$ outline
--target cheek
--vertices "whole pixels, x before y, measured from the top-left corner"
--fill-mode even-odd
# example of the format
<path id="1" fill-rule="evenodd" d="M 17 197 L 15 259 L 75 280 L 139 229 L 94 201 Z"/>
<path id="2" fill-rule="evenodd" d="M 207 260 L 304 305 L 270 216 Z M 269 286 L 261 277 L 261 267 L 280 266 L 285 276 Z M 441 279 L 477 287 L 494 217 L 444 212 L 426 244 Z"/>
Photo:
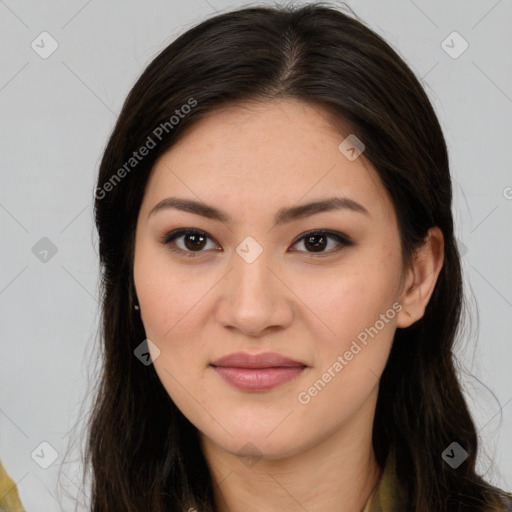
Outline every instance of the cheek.
<path id="1" fill-rule="evenodd" d="M 134 262 L 134 278 L 141 315 L 146 337 L 155 344 L 159 351 L 158 357 L 154 358 L 154 368 L 167 392 L 180 408 L 186 408 L 186 401 L 191 397 L 183 390 L 199 385 L 204 368 L 208 365 L 207 339 L 199 334 L 204 330 L 207 316 L 204 309 L 207 303 L 205 294 L 213 285 L 212 276 L 205 275 L 203 279 L 195 272 L 192 280 L 190 270 L 180 269 L 178 265 L 170 266 L 169 259 L 157 251 L 141 250 Z"/>
<path id="2" fill-rule="evenodd" d="M 392 305 L 396 298 L 395 293 L 398 282 L 398 272 L 391 261 L 387 266 L 362 262 L 355 265 L 349 266 L 322 280 L 309 280 L 301 285 L 297 286 L 299 296 L 306 297 L 304 301 L 320 319 L 325 320 L 325 324 L 338 336 L 342 336 L 349 331 L 351 326 L 365 326 L 369 322 L 373 323 Z"/>
<path id="3" fill-rule="evenodd" d="M 308 298 L 306 302 L 314 315 L 321 320 L 322 342 L 315 345 L 322 368 L 326 368 L 336 361 L 337 356 L 346 354 L 351 366 L 375 366 L 375 373 L 382 369 L 390 349 L 395 329 L 397 312 L 401 307 L 397 301 L 396 290 L 399 282 L 400 268 L 399 258 L 394 252 L 382 250 L 384 257 L 376 258 L 371 255 L 361 257 L 337 272 L 328 279 L 317 282 L 309 280 L 307 288 Z M 356 364 L 350 362 L 358 360 Z"/>
<path id="4" fill-rule="evenodd" d="M 176 265 L 170 265 L 168 256 L 165 251 L 141 245 L 137 250 L 134 262 L 134 281 L 142 319 L 147 335 L 163 341 L 171 337 L 178 330 L 182 330 L 197 314 L 196 308 L 204 295 L 204 289 L 210 279 L 206 275 L 204 280 L 197 277 L 190 279 L 190 270 L 186 270 Z"/>

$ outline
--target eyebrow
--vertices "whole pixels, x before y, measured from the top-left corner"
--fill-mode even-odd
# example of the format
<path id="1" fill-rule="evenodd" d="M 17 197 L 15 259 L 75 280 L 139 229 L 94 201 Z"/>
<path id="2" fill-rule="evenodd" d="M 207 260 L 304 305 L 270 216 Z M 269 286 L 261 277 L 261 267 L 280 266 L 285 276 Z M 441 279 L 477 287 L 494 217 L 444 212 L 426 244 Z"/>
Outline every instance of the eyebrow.
<path id="1" fill-rule="evenodd" d="M 336 210 L 347 210 L 364 214 L 370 216 L 368 210 L 361 204 L 351 199 L 344 197 L 334 197 L 320 200 L 297 206 L 282 208 L 276 213 L 274 221 L 276 226 L 319 213 Z M 228 223 L 232 221 L 231 217 L 226 213 L 206 203 L 190 199 L 174 197 L 169 197 L 156 204 L 148 214 L 148 218 L 158 212 L 168 209 L 175 209 L 191 213 L 215 220 Z"/>

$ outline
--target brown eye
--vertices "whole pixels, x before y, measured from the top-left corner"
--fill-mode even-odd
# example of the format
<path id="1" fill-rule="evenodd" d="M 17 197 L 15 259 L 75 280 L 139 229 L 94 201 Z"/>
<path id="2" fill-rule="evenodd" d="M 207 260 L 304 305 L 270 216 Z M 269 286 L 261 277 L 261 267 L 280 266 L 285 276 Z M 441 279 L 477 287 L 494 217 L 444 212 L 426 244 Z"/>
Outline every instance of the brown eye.
<path id="1" fill-rule="evenodd" d="M 183 235 L 184 239 L 184 243 L 187 248 L 191 250 L 197 250 L 195 249 L 201 250 L 205 245 L 206 237 L 200 234 L 191 233 L 193 234 L 189 234 Z"/>
<path id="2" fill-rule="evenodd" d="M 327 256 L 337 252 L 345 247 L 352 246 L 353 242 L 342 234 L 325 230 L 310 231 L 304 235 L 295 242 L 292 247 L 297 245 L 302 242 L 306 250 L 301 250 L 297 251 L 308 253 L 314 256 Z M 180 229 L 167 234 L 161 241 L 164 245 L 168 245 L 172 251 L 187 256 L 194 257 L 199 254 L 206 251 L 208 240 L 214 241 L 208 234 L 200 230 L 189 228 L 191 229 Z M 218 249 L 218 245 L 215 242 L 210 249 Z"/>
<path id="3" fill-rule="evenodd" d="M 205 252 L 203 250 L 207 244 L 208 239 L 212 240 L 205 232 L 194 229 L 181 229 L 170 233 L 163 238 L 162 243 L 170 246 L 171 250 L 185 255 L 194 257 L 196 253 Z M 177 243 L 174 241 L 182 239 L 181 244 Z"/>
<path id="4" fill-rule="evenodd" d="M 317 253 L 320 255 L 325 255 L 334 253 L 344 248 L 354 244 L 349 239 L 341 234 L 324 230 L 308 232 L 300 238 L 294 245 L 294 246 L 302 242 L 307 251 L 299 251 L 301 252 L 306 252 Z M 329 240 L 334 240 L 334 243 L 329 244 Z M 325 249 L 329 247 L 329 251 Z"/>
<path id="5" fill-rule="evenodd" d="M 304 244 L 307 249 L 316 252 L 322 252 L 328 244 L 328 237 L 323 234 L 313 234 L 307 236 L 304 240 Z"/>

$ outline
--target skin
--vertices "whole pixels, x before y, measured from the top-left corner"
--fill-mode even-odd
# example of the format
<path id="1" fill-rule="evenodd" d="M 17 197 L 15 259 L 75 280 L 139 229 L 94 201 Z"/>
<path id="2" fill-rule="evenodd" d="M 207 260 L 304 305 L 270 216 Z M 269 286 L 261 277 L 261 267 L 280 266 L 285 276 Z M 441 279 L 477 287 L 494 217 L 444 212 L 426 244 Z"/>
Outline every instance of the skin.
<path id="1" fill-rule="evenodd" d="M 215 486 L 215 499 L 217 511 L 361 511 L 383 473 L 375 461 L 371 438 L 379 380 L 388 358 L 395 330 L 412 324 L 423 315 L 443 263 L 443 237 L 439 228 L 432 228 L 411 269 L 402 267 L 399 234 L 394 208 L 376 174 L 363 155 L 351 162 L 337 149 L 344 137 L 333 127 L 326 112 L 293 99 L 256 104 L 233 105 L 211 113 L 156 162 L 149 179 L 137 223 L 134 262 L 134 280 L 145 333 L 161 353 L 152 350 L 155 369 L 166 391 L 191 423 L 196 426 Z M 266 392 L 242 392 L 223 381 L 209 365 L 219 357 L 238 351 L 257 353 L 273 351 L 302 362 L 308 367 L 293 380 Z M 403 308 L 378 331 L 346 365 L 306 405 L 298 400 L 299 393 L 306 391 L 347 351 L 359 334 L 377 322 L 395 303 Z M 282 208 L 331 197 L 338 194 L 358 202 L 368 210 L 368 215 L 346 209 L 319 213 L 273 227 L 274 214 Z M 165 209 L 148 216 L 155 204 L 170 196 L 200 200 L 228 213 L 233 221 L 223 222 L 175 209 Z M 183 235 L 167 246 L 159 240 L 176 228 L 197 228 L 210 236 L 193 258 L 172 252 L 170 246 L 194 253 L 194 246 Z M 346 235 L 355 245 L 341 247 L 336 239 L 330 239 L 321 257 L 299 235 L 324 228 Z M 253 237 L 264 251 L 250 264 L 235 251 L 247 236 Z"/>

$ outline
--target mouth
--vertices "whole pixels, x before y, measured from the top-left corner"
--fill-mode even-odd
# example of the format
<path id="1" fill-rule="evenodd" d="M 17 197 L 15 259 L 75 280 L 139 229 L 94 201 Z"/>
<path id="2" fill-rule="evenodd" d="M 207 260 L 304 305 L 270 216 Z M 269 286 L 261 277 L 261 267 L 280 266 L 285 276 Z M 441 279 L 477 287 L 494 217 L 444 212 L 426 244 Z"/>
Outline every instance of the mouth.
<path id="1" fill-rule="evenodd" d="M 214 371 L 226 382 L 232 386 L 244 391 L 258 392 L 271 390 L 288 382 L 294 379 L 298 376 L 307 368 L 306 364 L 299 362 L 276 353 L 251 354 L 245 353 L 236 353 L 224 357 L 217 360 L 210 364 Z"/>

